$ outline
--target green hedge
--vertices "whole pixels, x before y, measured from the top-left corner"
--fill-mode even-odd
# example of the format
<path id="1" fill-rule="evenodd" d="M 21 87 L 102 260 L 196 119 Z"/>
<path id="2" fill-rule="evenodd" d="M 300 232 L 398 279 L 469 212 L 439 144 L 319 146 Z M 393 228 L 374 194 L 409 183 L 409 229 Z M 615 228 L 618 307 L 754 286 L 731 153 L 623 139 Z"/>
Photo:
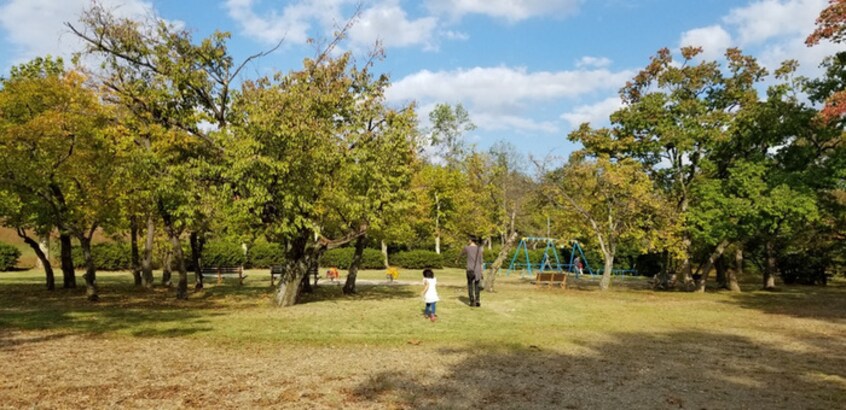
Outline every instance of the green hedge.
<path id="1" fill-rule="evenodd" d="M 129 244 L 118 242 L 112 242 L 108 243 L 101 243 L 92 245 L 91 250 L 95 265 L 98 270 L 112 271 L 125 270 L 131 269 L 131 252 Z M 85 268 L 85 262 L 81 247 L 77 244 L 72 249 L 72 257 L 75 268 Z"/>
<path id="2" fill-rule="evenodd" d="M 210 241 L 204 245 L 202 253 L 202 265 L 206 267 L 230 267 L 241 266 L 245 264 L 246 260 L 241 244 L 239 243 L 220 241 Z M 187 253 L 185 258 L 190 260 L 190 253 Z"/>
<path id="3" fill-rule="evenodd" d="M 443 262 L 445 267 L 457 268 L 462 269 L 466 268 L 466 255 L 460 255 L 462 248 L 454 248 L 442 251 Z M 493 263 L 498 256 L 501 250 L 501 246 L 493 246 L 492 249 L 484 248 L 484 262 L 489 265 Z M 528 250 L 529 258 L 532 264 L 539 264 L 543 260 L 544 248 Z M 503 264 L 504 269 L 509 266 L 516 252 L 516 248 L 512 248 L 509 252 Z M 569 253 L 559 250 L 559 259 L 562 264 L 569 264 Z M 521 264 L 525 264 L 525 253 L 521 250 L 520 254 L 515 262 Z M 550 250 L 551 263 L 554 263 L 554 256 Z"/>
<path id="4" fill-rule="evenodd" d="M 248 250 L 247 259 L 247 265 L 252 268 L 258 268 L 262 269 L 271 267 L 273 265 L 278 265 L 284 263 L 285 258 L 283 249 L 279 244 L 275 244 L 263 242 L 257 242 Z"/>
<path id="5" fill-rule="evenodd" d="M 340 269 L 348 269 L 352 261 L 355 249 L 351 247 L 333 249 L 328 251 L 323 254 L 319 262 L 321 267 L 336 267 Z M 375 249 L 365 248 L 363 252 L 362 259 L 361 269 L 384 269 L 384 258 L 381 252 Z"/>
<path id="6" fill-rule="evenodd" d="M 20 250 L 13 246 L 4 243 L 0 243 L 0 271 L 6 271 L 11 269 L 15 267 L 21 255 Z"/>
<path id="7" fill-rule="evenodd" d="M 390 256 L 390 261 L 392 266 L 397 266 L 408 269 L 425 269 L 423 268 L 440 269 L 444 267 L 444 260 L 442 255 L 439 255 L 432 251 L 424 250 L 410 250 L 412 251 L 400 252 Z"/>

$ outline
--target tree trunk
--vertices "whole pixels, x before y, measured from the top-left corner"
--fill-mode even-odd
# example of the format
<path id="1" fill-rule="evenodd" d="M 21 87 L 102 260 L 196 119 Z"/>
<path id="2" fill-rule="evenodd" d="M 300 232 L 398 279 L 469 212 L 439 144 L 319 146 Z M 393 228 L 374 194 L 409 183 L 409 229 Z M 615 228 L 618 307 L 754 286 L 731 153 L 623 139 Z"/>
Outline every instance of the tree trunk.
<path id="1" fill-rule="evenodd" d="M 692 276 L 691 249 L 691 240 L 689 234 L 685 233 L 683 237 L 683 247 L 686 251 L 686 255 L 682 262 L 681 269 L 677 273 L 678 277 L 676 279 L 676 285 L 683 290 L 689 290 L 689 287 L 692 282 Z"/>
<path id="2" fill-rule="evenodd" d="M 316 288 L 318 285 L 319 271 L 319 260 L 326 248 L 320 246 L 315 248 L 311 257 L 308 263 L 308 268 L 307 277 L 313 277 L 314 281 L 313 288 Z"/>
<path id="3" fill-rule="evenodd" d="M 44 254 L 47 261 L 49 261 L 49 234 L 43 236 L 39 236 L 38 243 L 40 251 Z M 44 269 L 44 261 L 39 258 L 36 263 L 37 268 Z"/>
<path id="4" fill-rule="evenodd" d="M 314 289 L 317 285 L 318 278 L 319 260 L 323 247 L 319 246 L 312 249 L 310 257 L 307 251 L 305 254 L 305 262 L 306 272 L 302 279 L 299 290 L 300 293 L 313 293 Z M 312 285 L 310 278 L 314 277 L 314 284 Z"/>
<path id="5" fill-rule="evenodd" d="M 303 277 L 307 274 L 306 248 L 309 238 L 309 232 L 301 232 L 298 237 L 292 240 L 287 252 L 282 274 L 279 281 L 279 290 L 277 291 L 276 300 L 277 305 L 283 307 L 292 306 L 296 304 L 298 300 Z"/>
<path id="6" fill-rule="evenodd" d="M 716 281 L 720 289 L 728 289 L 727 274 L 727 270 L 725 258 L 725 254 L 719 256 L 714 264 L 716 271 Z"/>
<path id="7" fill-rule="evenodd" d="M 143 285 L 142 278 L 141 267 L 138 243 L 138 233 L 139 229 L 138 224 L 137 217 L 133 215 L 130 218 L 130 234 L 131 256 L 131 267 L 134 280 L 135 286 L 139 287 Z"/>
<path id="8" fill-rule="evenodd" d="M 698 280 L 697 287 L 697 292 L 701 293 L 705 292 L 707 278 L 717 258 L 721 256 L 725 249 L 729 244 L 729 240 L 722 240 L 718 245 L 714 251 L 709 257 L 703 268 L 698 272 L 700 276 Z"/>
<path id="9" fill-rule="evenodd" d="M 661 270 L 658 275 L 658 279 L 653 287 L 664 290 L 669 290 L 671 287 L 671 257 L 668 251 L 663 252 L 664 261 L 661 267 Z"/>
<path id="10" fill-rule="evenodd" d="M 48 291 L 52 291 L 55 290 L 55 282 L 54 273 L 49 258 L 42 248 L 40 243 L 29 237 L 23 229 L 18 228 L 17 233 L 24 241 L 28 245 L 32 248 L 36 255 L 45 272 L 46 278 L 46 286 Z"/>
<path id="11" fill-rule="evenodd" d="M 775 282 L 776 262 L 775 257 L 774 244 L 771 239 L 766 242 L 766 263 L 763 280 L 763 288 L 766 290 L 771 290 L 775 289 Z"/>
<path id="12" fill-rule="evenodd" d="M 738 282 L 742 274 L 743 270 L 743 251 L 741 246 L 738 247 L 735 253 L 735 270 L 730 270 L 727 274 L 728 289 L 733 292 L 742 292 Z"/>
<path id="13" fill-rule="evenodd" d="M 440 254 L 440 225 L 439 221 L 440 215 L 440 206 L 439 197 L 437 193 L 435 193 L 436 212 L 435 219 L 435 250 L 436 254 Z"/>
<path id="14" fill-rule="evenodd" d="M 384 264 L 386 269 L 390 267 L 389 262 L 389 258 L 387 244 L 385 240 L 381 240 L 381 249 L 383 256 L 384 260 Z"/>
<path id="15" fill-rule="evenodd" d="M 355 250 L 352 261 L 349 268 L 345 284 L 342 292 L 347 295 L 356 293 L 356 281 L 357 273 L 362 262 L 363 254 L 367 241 L 367 235 L 361 235 L 356 239 Z"/>
<path id="16" fill-rule="evenodd" d="M 494 292 L 494 286 L 496 277 L 509 252 L 518 236 L 518 232 L 512 232 L 510 236 L 503 245 L 501 250 L 498 256 L 489 269 L 485 278 L 485 290 L 488 292 Z"/>
<path id="17" fill-rule="evenodd" d="M 72 257 L 72 243 L 70 234 L 64 233 L 60 233 L 60 250 L 61 266 L 63 274 L 63 288 L 68 289 L 72 289 L 77 287 L 76 279 Z"/>
<path id="18" fill-rule="evenodd" d="M 203 289 L 202 263 L 201 258 L 203 243 L 196 232 L 190 232 L 189 239 L 191 250 L 191 258 L 195 274 L 195 290 Z"/>
<path id="19" fill-rule="evenodd" d="M 177 285 L 176 294 L 177 299 L 184 300 L 182 299 L 187 299 L 188 295 L 187 290 L 187 282 L 188 282 L 186 265 L 180 239 L 178 234 L 174 232 L 172 228 L 168 228 L 168 233 L 173 249 L 173 254 L 178 272 L 178 276 L 179 280 Z"/>
<path id="20" fill-rule="evenodd" d="M 155 220 L 153 215 L 151 212 L 147 217 L 147 225 L 145 233 L 145 240 L 143 256 L 141 262 L 142 278 L 143 286 L 148 289 L 153 287 L 154 283 L 153 272 L 153 250 L 155 234 Z"/>
<path id="21" fill-rule="evenodd" d="M 172 287 L 172 249 L 167 249 L 164 254 L 162 261 L 162 285 L 166 287 Z"/>
<path id="22" fill-rule="evenodd" d="M 608 290 L 610 286 L 611 278 L 613 271 L 614 255 L 609 253 L 604 253 L 604 268 L 601 280 L 600 281 L 600 290 L 604 291 Z"/>
<path id="23" fill-rule="evenodd" d="M 91 249 L 91 238 L 84 235 L 78 235 L 78 236 L 86 267 L 86 272 L 84 276 L 86 287 L 86 295 L 88 300 L 94 302 L 99 301 L 98 290 L 96 284 L 96 268 Z"/>

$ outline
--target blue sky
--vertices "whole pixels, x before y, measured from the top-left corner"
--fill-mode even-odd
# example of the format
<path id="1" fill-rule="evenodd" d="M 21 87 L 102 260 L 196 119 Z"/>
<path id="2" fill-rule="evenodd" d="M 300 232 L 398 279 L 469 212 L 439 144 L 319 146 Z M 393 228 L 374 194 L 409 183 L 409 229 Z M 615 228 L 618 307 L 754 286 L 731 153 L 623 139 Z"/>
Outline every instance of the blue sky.
<path id="1" fill-rule="evenodd" d="M 388 56 L 374 68 L 390 75 L 393 84 L 387 95 L 395 106 L 415 100 L 424 126 L 428 111 L 437 103 L 464 104 L 478 128 L 466 139 L 483 150 L 500 140 L 511 142 L 520 151 L 542 159 L 548 155 L 564 157 L 575 148 L 565 136 L 582 121 L 606 126 L 608 115 L 620 106 L 617 92 L 662 46 L 676 50 L 683 44 L 703 45 L 706 58 L 718 59 L 726 47 L 738 46 L 770 68 L 787 58 L 799 59 L 802 74 L 816 76 L 821 59 L 839 49 L 828 43 L 809 49 L 803 43 L 826 0 L 360 0 L 99 0 L 118 14 L 140 18 L 155 15 L 187 28 L 199 39 L 217 29 L 233 33 L 229 48 L 239 58 L 267 49 L 284 37 L 282 48 L 250 66 L 244 75 L 251 77 L 298 68 L 303 58 L 314 55 L 314 47 L 305 43 L 308 38 L 325 38 L 348 19 L 359 2 L 362 12 L 342 47 L 363 59 L 375 40 L 381 40 Z M 42 54 L 68 56 L 81 45 L 61 24 L 75 21 L 89 0 L 1 0 L 0 5 L 0 69 L 7 73 L 10 66 Z"/>

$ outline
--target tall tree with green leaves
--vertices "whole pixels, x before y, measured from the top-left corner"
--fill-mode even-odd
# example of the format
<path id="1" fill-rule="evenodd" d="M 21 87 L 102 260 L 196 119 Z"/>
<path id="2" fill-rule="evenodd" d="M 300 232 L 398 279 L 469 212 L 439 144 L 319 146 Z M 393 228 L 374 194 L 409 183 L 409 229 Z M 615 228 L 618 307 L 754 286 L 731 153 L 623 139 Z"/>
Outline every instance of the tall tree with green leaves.
<path id="1" fill-rule="evenodd" d="M 50 213 L 50 220 L 59 230 L 65 247 L 71 235 L 79 240 L 87 266 L 85 280 L 89 300 L 97 301 L 96 270 L 90 251 L 91 239 L 97 228 L 110 222 L 117 213 L 115 203 L 116 189 L 122 157 L 117 150 L 119 135 L 112 126 L 112 116 L 108 107 L 102 104 L 99 94 L 85 85 L 86 78 L 77 71 L 65 71 L 60 61 L 37 59 L 29 63 L 15 68 L 9 79 L 4 81 L 0 105 L 2 115 L 3 161 L 4 174 L 9 186 L 19 192 L 24 205 Z"/>
<path id="2" fill-rule="evenodd" d="M 438 103 L 428 116 L 432 126 L 429 131 L 430 144 L 435 150 L 435 154 L 443 159 L 446 164 L 453 167 L 457 166 L 467 152 L 467 145 L 464 139 L 465 133 L 475 130 L 476 126 L 472 121 L 467 110 L 459 103 L 454 106 L 444 103 Z"/>
<path id="3" fill-rule="evenodd" d="M 416 151 L 414 109 L 390 110 L 384 106 L 384 90 L 387 84 L 387 77 L 372 78 L 368 65 L 360 69 L 353 65 L 350 53 L 333 59 L 325 51 L 314 59 L 307 59 L 302 70 L 246 82 L 234 108 L 243 114 L 233 125 L 233 132 L 224 140 L 229 163 L 226 177 L 231 183 L 235 219 L 273 242 L 286 246 L 286 265 L 277 296 L 278 304 L 284 306 L 295 304 L 307 278 L 307 273 L 324 250 L 354 241 L 360 255 L 370 226 L 379 226 L 392 208 L 406 206 L 405 188 L 409 182 Z M 354 291 L 354 274 L 352 282 L 347 284 L 348 292 Z"/>
<path id="4" fill-rule="evenodd" d="M 196 179 L 197 167 L 209 169 L 197 163 L 219 164 L 222 153 L 213 136 L 215 132 L 224 132 L 232 116 L 230 109 L 235 79 L 248 62 L 266 53 L 255 54 L 237 65 L 227 50 L 228 33 L 217 32 L 198 42 L 194 42 L 189 31 L 180 29 L 158 18 L 145 23 L 116 17 L 108 10 L 95 4 L 84 12 L 81 27 L 66 24 L 87 46 L 86 53 L 102 58 L 105 75 L 101 80 L 112 101 L 125 107 L 132 113 L 144 132 L 138 133 L 138 144 L 146 148 L 155 165 L 151 178 L 157 181 L 157 190 L 150 199 L 149 209 L 156 210 L 171 241 L 179 278 L 176 294 L 179 299 L 187 298 L 187 279 L 180 235 L 193 224 L 192 219 L 200 214 L 195 207 L 195 196 L 184 189 L 200 188 Z M 154 223 L 152 214 L 147 214 L 147 244 L 151 242 Z M 201 127 L 206 122 L 212 127 Z"/>
<path id="5" fill-rule="evenodd" d="M 540 189 L 545 198 L 559 213 L 561 218 L 576 221 L 584 221 L 599 244 L 604 260 L 603 274 L 600 283 L 600 290 L 609 289 L 617 251 L 621 243 L 627 242 L 635 244 L 644 251 L 657 248 L 661 233 L 667 231 L 667 225 L 672 224 L 672 218 L 667 217 L 668 207 L 641 164 L 631 158 L 616 160 L 602 154 L 593 160 L 586 159 L 577 152 L 564 167 L 545 174 Z M 584 126 L 579 132 L 604 132 L 587 130 Z"/>
<path id="6" fill-rule="evenodd" d="M 634 158 L 644 164 L 655 182 L 675 205 L 679 216 L 685 219 L 691 204 L 691 189 L 702 176 L 702 162 L 709 154 L 715 145 L 729 138 L 727 131 L 741 106 L 755 102 L 757 95 L 754 88 L 767 73 L 753 58 L 743 55 L 738 49 L 729 49 L 726 53 L 728 71 L 725 75 L 717 62 L 707 61 L 695 62 L 702 48 L 686 47 L 681 50 L 682 61 L 675 61 L 668 48 L 660 50 L 647 67 L 639 73 L 620 91 L 624 106 L 611 116 L 613 128 L 602 132 L 576 132 L 570 135 L 571 140 L 582 142 L 591 154 Z M 686 254 L 682 259 L 681 272 L 684 284 L 688 283 L 691 275 L 691 254 L 693 250 L 690 230 L 681 232 Z"/>

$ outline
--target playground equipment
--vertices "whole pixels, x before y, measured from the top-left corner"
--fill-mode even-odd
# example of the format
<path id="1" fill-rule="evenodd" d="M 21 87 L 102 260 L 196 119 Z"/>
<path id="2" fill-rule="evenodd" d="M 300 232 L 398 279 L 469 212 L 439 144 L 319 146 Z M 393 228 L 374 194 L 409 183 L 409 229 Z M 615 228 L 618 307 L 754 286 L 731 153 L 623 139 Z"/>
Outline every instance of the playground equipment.
<path id="1" fill-rule="evenodd" d="M 571 249 L 569 263 L 562 263 L 561 259 L 556 246 L 556 239 L 543 237 L 523 237 L 520 241 L 506 273 L 507 277 L 513 270 L 520 270 L 521 277 L 526 276 L 533 277 L 533 271 L 545 272 L 548 271 L 566 272 L 575 273 L 578 278 L 579 272 L 574 262 L 577 254 L 584 265 L 583 271 L 593 276 L 595 272 L 590 266 L 579 243 L 574 241 Z M 544 254 L 540 263 L 535 264 L 531 262 L 528 249 L 529 243 L 536 243 L 539 242 L 545 242 Z M 522 262 L 518 259 L 523 258 Z"/>
<path id="2" fill-rule="evenodd" d="M 556 244 L 556 239 L 543 237 L 524 237 L 520 241 L 506 273 L 507 277 L 512 271 L 519 270 L 521 277 L 534 277 L 535 273 L 553 271 L 561 273 L 565 272 L 574 274 L 577 278 L 583 274 L 593 277 L 603 274 L 603 268 L 593 269 L 588 261 L 582 248 L 578 241 L 572 240 L 569 263 L 562 263 Z M 529 254 L 529 244 L 538 242 L 545 243 L 544 253 L 540 263 L 532 263 Z M 637 276 L 637 271 L 633 269 L 614 269 L 611 274 L 624 278 L 628 275 Z M 581 273 L 576 265 L 575 257 L 579 257 L 583 266 Z"/>

